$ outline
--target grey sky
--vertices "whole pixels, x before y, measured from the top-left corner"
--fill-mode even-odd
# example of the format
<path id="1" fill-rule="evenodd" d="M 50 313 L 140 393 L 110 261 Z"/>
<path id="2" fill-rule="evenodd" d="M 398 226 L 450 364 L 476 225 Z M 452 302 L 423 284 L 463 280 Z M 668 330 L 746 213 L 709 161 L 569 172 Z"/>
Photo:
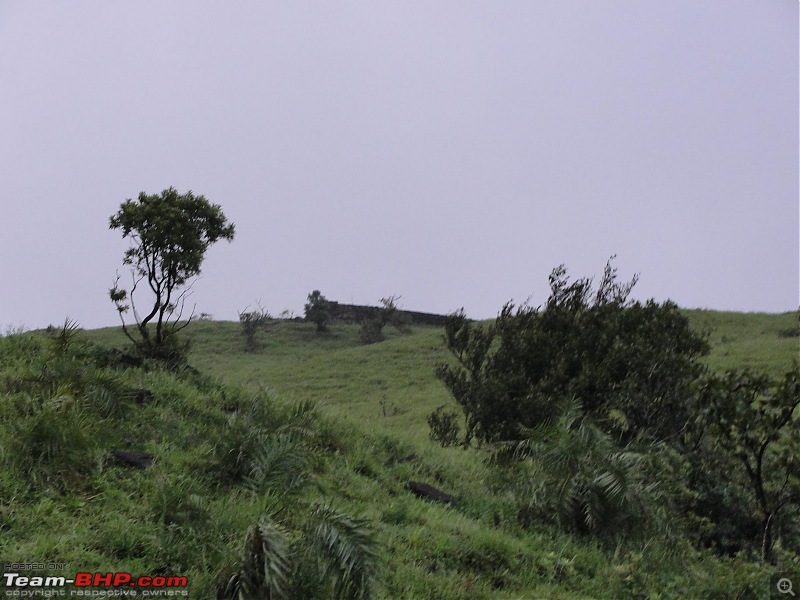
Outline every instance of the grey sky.
<path id="1" fill-rule="evenodd" d="M 312 288 L 342 302 L 375 303 L 383 296 L 402 293 L 405 308 L 443 313 L 463 306 L 472 317 L 492 317 L 508 299 L 539 304 L 547 298 L 547 273 L 562 262 L 573 276 L 598 275 L 612 253 L 623 279 L 641 273 L 635 297 L 671 298 L 683 306 L 750 311 L 787 311 L 798 306 L 798 3 L 793 0 L 711 1 L 389 2 L 30 2 L 0 1 L 0 324 L 39 327 L 71 316 L 87 328 L 118 323 L 107 293 L 127 244 L 106 224 L 124 199 L 172 187 L 199 192 L 220 205 L 237 227 L 236 241 L 211 247 L 193 298 L 200 310 L 225 320 L 259 299 L 273 314 L 287 308 L 299 313 Z"/>

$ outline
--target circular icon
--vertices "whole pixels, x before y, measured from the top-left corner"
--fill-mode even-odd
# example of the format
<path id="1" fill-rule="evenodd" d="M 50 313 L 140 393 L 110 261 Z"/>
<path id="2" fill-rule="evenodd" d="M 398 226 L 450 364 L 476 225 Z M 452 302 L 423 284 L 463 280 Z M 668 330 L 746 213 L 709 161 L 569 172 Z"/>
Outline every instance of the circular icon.
<path id="1" fill-rule="evenodd" d="M 787 578 L 782 578 L 777 581 L 777 589 L 779 593 L 784 594 L 790 594 L 791 596 L 795 596 L 795 593 L 793 591 L 793 585 L 791 580 Z"/>

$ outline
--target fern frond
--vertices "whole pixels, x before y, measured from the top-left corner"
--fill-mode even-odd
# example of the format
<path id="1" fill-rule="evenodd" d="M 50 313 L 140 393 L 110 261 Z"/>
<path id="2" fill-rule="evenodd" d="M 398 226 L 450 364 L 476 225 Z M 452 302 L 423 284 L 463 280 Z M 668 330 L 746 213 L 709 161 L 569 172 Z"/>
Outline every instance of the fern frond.
<path id="1" fill-rule="evenodd" d="M 248 529 L 240 570 L 229 580 L 226 592 L 238 600 L 281 600 L 289 597 L 288 581 L 291 563 L 290 550 L 290 538 L 288 532 L 278 525 L 267 519 Z"/>
<path id="2" fill-rule="evenodd" d="M 256 493 L 263 493 L 269 490 L 287 492 L 294 490 L 302 484 L 309 456 L 309 450 L 298 440 L 290 435 L 284 434 L 273 434 L 266 437 L 261 445 L 256 451 L 251 464 L 249 473 L 245 479 L 245 485 L 252 491 Z"/>
<path id="3" fill-rule="evenodd" d="M 318 504 L 311 514 L 306 528 L 308 540 L 318 557 L 322 577 L 331 579 L 333 587 L 333 598 L 340 600 L 363 599 L 371 597 L 377 565 L 376 546 L 365 521 L 337 511 L 328 504 Z"/>

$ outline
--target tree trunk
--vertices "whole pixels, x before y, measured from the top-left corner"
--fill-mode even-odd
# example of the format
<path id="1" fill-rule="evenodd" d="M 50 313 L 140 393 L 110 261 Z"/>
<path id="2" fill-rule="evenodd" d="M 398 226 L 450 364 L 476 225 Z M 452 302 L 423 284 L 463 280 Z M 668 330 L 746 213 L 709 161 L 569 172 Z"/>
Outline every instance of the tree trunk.
<path id="1" fill-rule="evenodd" d="M 772 534 L 772 526 L 771 521 L 773 514 L 769 513 L 762 521 L 763 534 L 762 541 L 762 548 L 761 552 L 763 561 L 768 563 L 771 559 L 771 552 L 773 543 Z"/>

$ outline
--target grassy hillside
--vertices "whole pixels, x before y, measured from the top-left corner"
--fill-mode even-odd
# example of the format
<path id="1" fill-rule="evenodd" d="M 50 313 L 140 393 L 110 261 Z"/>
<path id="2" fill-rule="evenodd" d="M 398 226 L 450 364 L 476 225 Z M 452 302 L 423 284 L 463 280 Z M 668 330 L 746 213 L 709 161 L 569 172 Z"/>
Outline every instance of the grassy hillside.
<path id="1" fill-rule="evenodd" d="M 729 369 L 753 368 L 763 370 L 773 375 L 778 376 L 791 366 L 793 360 L 800 360 L 800 316 L 796 311 L 779 314 L 725 312 L 701 310 L 684 311 L 693 326 L 699 330 L 708 332 L 711 351 L 706 363 L 714 370 L 722 371 Z"/>
<path id="2" fill-rule="evenodd" d="M 286 401 L 311 400 L 319 402 L 327 413 L 362 425 L 369 431 L 398 436 L 412 443 L 428 443 L 426 416 L 439 405 L 453 403 L 448 392 L 434 374 L 436 365 L 450 359 L 443 344 L 441 328 L 415 327 L 409 336 L 387 328 L 388 339 L 381 344 L 365 345 L 359 341 L 357 326 L 343 324 L 333 325 L 329 334 L 317 335 L 313 325 L 279 320 L 262 338 L 262 349 L 256 353 L 245 352 L 239 324 L 234 322 L 198 322 L 186 331 L 192 343 L 191 364 L 203 372 L 253 391 L 269 387 Z M 800 324 L 797 313 L 774 314 L 687 310 L 686 314 L 694 328 L 708 334 L 711 350 L 705 361 L 711 369 L 722 372 L 728 369 L 756 368 L 778 377 L 789 368 L 794 360 L 800 360 Z M 129 343 L 117 328 L 89 332 L 90 339 L 123 348 Z"/>
<path id="3" fill-rule="evenodd" d="M 436 364 L 449 360 L 439 328 L 416 327 L 407 335 L 387 329 L 387 341 L 367 346 L 360 343 L 357 325 L 333 325 L 329 334 L 318 335 L 311 324 L 277 321 L 263 337 L 260 352 L 246 353 L 238 322 L 198 322 L 185 331 L 193 343 L 189 362 L 196 370 L 176 374 L 155 368 L 116 369 L 96 362 L 101 347 L 124 347 L 127 341 L 116 328 L 82 332 L 70 352 L 61 354 L 56 340 L 25 337 L 0 340 L 3 458 L 10 467 L 0 481 L 0 556 L 19 561 L 64 560 L 76 570 L 132 570 L 142 574 L 169 572 L 189 576 L 192 598 L 214 598 L 221 583 L 236 573 L 247 532 L 264 514 L 273 516 L 298 544 L 320 501 L 370 529 L 378 552 L 377 598 L 686 598 L 768 597 L 770 570 L 740 559 L 720 560 L 679 540 L 598 541 L 564 534 L 545 524 L 520 526 L 515 502 L 477 449 L 441 448 L 429 440 L 426 417 L 435 407 L 454 403 L 434 374 Z M 710 368 L 759 367 L 778 375 L 800 354 L 796 314 L 766 315 L 687 311 L 693 325 L 711 332 Z M 264 448 L 284 448 L 279 456 L 297 457 L 296 470 L 307 474 L 302 483 L 286 478 L 275 488 L 264 474 Z M 108 450 L 121 447 L 149 452 L 159 458 L 152 468 L 132 470 L 108 463 Z M 433 484 L 457 499 L 454 507 L 420 501 L 404 488 L 409 479 Z M 139 405 L 127 389 L 151 390 L 154 400 Z M 290 437 L 299 446 L 284 449 L 285 431 L 306 432 Z M 17 418 L 26 411 L 33 420 Z"/>

